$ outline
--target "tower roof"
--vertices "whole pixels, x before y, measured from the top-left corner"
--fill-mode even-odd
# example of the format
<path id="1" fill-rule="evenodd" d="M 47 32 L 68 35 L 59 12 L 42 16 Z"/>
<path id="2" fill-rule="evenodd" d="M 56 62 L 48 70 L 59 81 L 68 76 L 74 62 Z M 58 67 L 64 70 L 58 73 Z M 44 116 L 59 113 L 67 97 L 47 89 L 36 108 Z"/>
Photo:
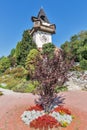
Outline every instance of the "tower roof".
<path id="1" fill-rule="evenodd" d="M 34 26 L 30 31 L 31 35 L 38 30 L 46 32 L 53 34 L 55 33 L 56 28 L 55 24 L 51 24 L 48 19 L 43 9 L 44 8 L 41 8 L 37 16 L 38 17 L 32 16 L 31 19 L 33 23 L 34 21 Z"/>
<path id="2" fill-rule="evenodd" d="M 41 8 L 37 16 L 38 19 L 47 23 L 50 23 L 43 9 L 44 8 Z"/>

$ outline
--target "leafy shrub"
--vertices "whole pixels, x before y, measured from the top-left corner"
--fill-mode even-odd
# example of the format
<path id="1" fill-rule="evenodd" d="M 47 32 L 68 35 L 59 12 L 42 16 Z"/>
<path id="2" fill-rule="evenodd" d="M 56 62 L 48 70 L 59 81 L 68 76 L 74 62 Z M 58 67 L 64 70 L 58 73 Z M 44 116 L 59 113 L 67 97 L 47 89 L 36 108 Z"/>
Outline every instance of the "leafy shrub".
<path id="1" fill-rule="evenodd" d="M 84 59 L 80 61 L 80 66 L 83 70 L 87 70 L 87 60 Z"/>
<path id="2" fill-rule="evenodd" d="M 48 56 L 52 57 L 55 49 L 55 45 L 52 43 L 47 43 L 43 45 L 42 48 L 42 53 L 45 54 L 50 55 Z"/>
<path id="3" fill-rule="evenodd" d="M 36 80 L 35 82 L 29 81 L 25 81 L 23 82 L 24 81 L 21 82 L 13 88 L 12 89 L 13 91 L 20 92 L 25 93 L 23 92 L 28 93 L 29 92 L 30 93 L 34 92 L 37 86 L 38 86 L 38 82 Z"/>
<path id="4" fill-rule="evenodd" d="M 24 78 L 22 77 L 26 76 L 26 71 L 24 67 L 20 66 L 18 66 L 18 67 L 10 69 L 7 69 L 5 72 L 5 74 L 10 74 L 14 76 L 14 78 Z"/>
<path id="5" fill-rule="evenodd" d="M 6 88 L 7 84 L 5 83 L 1 83 L 0 86 L 2 88 Z"/>
<path id="6" fill-rule="evenodd" d="M 6 72 L 4 71 L 10 67 L 10 61 L 8 57 L 2 57 L 0 60 L 0 71 L 1 73 Z"/>
<path id="7" fill-rule="evenodd" d="M 18 73 L 23 73 L 24 72 L 24 68 L 21 66 L 19 66 L 17 67 L 13 69 L 12 69 L 11 73 L 13 74 Z"/>
<path id="8" fill-rule="evenodd" d="M 13 78 L 9 78 L 11 79 L 7 80 L 7 84 L 6 88 L 11 89 L 13 89 L 19 82 L 19 80 Z"/>
<path id="9" fill-rule="evenodd" d="M 16 67 L 17 66 L 16 57 L 14 55 L 13 57 L 9 56 L 9 60 L 10 60 L 11 67 Z"/>
<path id="10" fill-rule="evenodd" d="M 1 77 L 0 75 L 0 87 L 3 87 L 2 83 L 3 84 L 4 84 L 8 85 L 7 84 L 9 80 L 10 83 L 11 77 L 6 75 L 2 75 Z M 6 87 L 5 85 L 4 88 L 5 87 Z"/>
<path id="11" fill-rule="evenodd" d="M 25 90 L 28 85 L 28 84 L 22 81 L 23 82 L 19 82 L 16 86 L 12 88 L 13 91 L 18 92 L 23 92 L 21 93 L 25 92 Z"/>
<path id="12" fill-rule="evenodd" d="M 32 93 L 33 91 L 33 94 L 35 90 L 38 85 L 38 82 L 37 81 L 31 82 L 33 81 L 30 81 L 28 86 L 25 90 L 25 92 L 29 92 Z"/>
<path id="13" fill-rule="evenodd" d="M 74 71 L 82 71 L 82 67 L 81 69 L 80 65 L 76 66 L 74 66 L 69 70 Z"/>
<path id="14" fill-rule="evenodd" d="M 10 68 L 9 68 L 3 73 L 6 74 L 10 74 L 11 72 Z"/>
<path id="15" fill-rule="evenodd" d="M 73 63 L 72 61 L 67 61 L 62 51 L 61 51 L 57 54 L 59 55 L 56 54 L 55 53 L 51 59 L 48 55 L 42 55 L 42 58 L 38 60 L 36 67 L 35 72 L 32 76 L 32 79 L 36 79 L 39 83 L 39 87 L 37 88 L 40 96 L 42 97 L 36 102 L 41 105 L 42 105 L 45 111 L 46 112 L 50 112 L 51 108 L 52 110 L 51 106 L 53 105 L 53 101 L 54 102 L 56 97 L 55 90 L 56 85 L 60 86 L 64 84 L 64 83 L 67 79 L 67 73 L 71 67 L 72 67 Z"/>
<path id="16" fill-rule="evenodd" d="M 25 76 L 24 72 L 22 73 L 23 72 L 19 73 L 18 72 L 14 74 L 14 78 L 23 78 Z"/>
<path id="17" fill-rule="evenodd" d="M 4 73 L 4 75 L 0 77 L 0 81 L 1 87 L 9 89 L 11 89 L 17 85 L 18 83 L 19 85 L 19 81 L 22 79 L 17 79 L 13 77 L 15 76 L 11 75 L 5 75 Z M 1 85 L 4 84 L 5 84 L 5 86 Z"/>
<path id="18" fill-rule="evenodd" d="M 28 71 L 28 74 L 31 75 L 32 75 L 33 72 L 34 74 L 35 68 L 35 67 L 37 60 L 40 56 L 40 54 L 38 50 L 37 49 L 34 49 L 30 50 L 30 51 L 27 57 L 27 59 L 25 65 L 27 66 L 25 66 Z"/>
<path id="19" fill-rule="evenodd" d="M 68 90 L 66 86 L 57 86 L 55 89 L 56 94 L 57 93 L 63 91 L 67 91 Z"/>

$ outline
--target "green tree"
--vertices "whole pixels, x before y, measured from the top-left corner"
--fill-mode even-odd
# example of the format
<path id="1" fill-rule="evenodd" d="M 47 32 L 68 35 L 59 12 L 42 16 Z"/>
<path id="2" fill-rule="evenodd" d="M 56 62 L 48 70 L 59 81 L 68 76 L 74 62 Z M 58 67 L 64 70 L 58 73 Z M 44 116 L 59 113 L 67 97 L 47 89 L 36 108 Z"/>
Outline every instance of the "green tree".
<path id="1" fill-rule="evenodd" d="M 22 60 L 22 55 L 21 54 L 23 53 L 21 49 L 22 42 L 21 41 L 19 42 L 18 43 L 16 47 L 16 56 L 17 64 L 20 65 L 21 65 L 23 61 Z"/>
<path id="2" fill-rule="evenodd" d="M 44 44 L 42 48 L 43 55 L 44 54 L 48 54 L 46 55 L 52 56 L 54 52 L 55 46 L 53 43 L 46 43 L 48 44 Z"/>
<path id="3" fill-rule="evenodd" d="M 77 52 L 78 52 L 79 58 L 80 60 L 84 59 L 87 60 L 87 45 L 84 46 L 79 48 Z"/>
<path id="4" fill-rule="evenodd" d="M 83 70 L 87 70 L 87 60 L 83 59 L 80 61 L 80 66 Z"/>
<path id="5" fill-rule="evenodd" d="M 37 62 L 37 61 L 40 57 L 40 53 L 37 49 L 34 49 L 30 50 L 30 51 L 27 57 L 25 65 L 27 66 L 25 66 L 28 71 L 29 75 L 33 75 L 32 74 L 35 70 L 35 66 Z"/>
<path id="6" fill-rule="evenodd" d="M 82 31 L 78 34 L 78 38 L 81 42 L 82 39 L 83 42 L 86 38 L 87 40 L 87 31 Z"/>
<path id="7" fill-rule="evenodd" d="M 79 57 L 78 52 L 77 52 L 80 46 L 80 41 L 76 40 L 78 41 L 75 41 L 70 43 L 71 45 L 70 52 L 71 50 L 72 55 L 77 63 L 78 61 L 79 63 Z"/>
<path id="8" fill-rule="evenodd" d="M 71 46 L 69 42 L 67 40 L 65 43 L 61 45 L 62 50 L 63 49 L 65 56 L 66 57 L 69 59 L 71 59 L 73 56 L 71 50 Z"/>
<path id="9" fill-rule="evenodd" d="M 73 42 L 75 41 L 78 40 L 78 37 L 76 34 L 74 35 L 69 39 Z"/>
<path id="10" fill-rule="evenodd" d="M 22 40 L 19 42 L 18 43 L 16 47 L 16 55 L 17 63 L 18 65 L 22 65 L 25 66 L 25 63 L 27 56 L 29 53 L 31 49 L 36 48 L 36 45 L 33 41 L 31 36 L 30 35 L 28 30 L 27 30 L 25 31 L 24 31 Z"/>
<path id="11" fill-rule="evenodd" d="M 17 64 L 15 52 L 17 50 L 13 48 L 11 51 L 9 56 L 7 57 L 9 58 L 11 67 L 15 67 Z"/>
<path id="12" fill-rule="evenodd" d="M 14 55 L 13 57 L 9 57 L 11 67 L 16 67 L 17 66 L 16 57 Z"/>
<path id="13" fill-rule="evenodd" d="M 13 48 L 10 53 L 10 57 L 13 57 L 15 54 L 15 49 Z"/>
<path id="14" fill-rule="evenodd" d="M 8 57 L 2 57 L 0 60 L 0 72 L 6 72 L 4 71 L 10 67 L 10 61 Z"/>
<path id="15" fill-rule="evenodd" d="M 73 35 L 70 39 L 70 41 L 68 41 L 61 45 L 61 47 L 65 53 L 67 57 L 67 53 L 68 54 L 70 58 L 70 60 L 73 56 L 76 62 L 80 62 L 82 58 L 83 60 L 83 57 L 86 61 L 87 55 L 87 31 L 82 31 L 76 35 Z"/>

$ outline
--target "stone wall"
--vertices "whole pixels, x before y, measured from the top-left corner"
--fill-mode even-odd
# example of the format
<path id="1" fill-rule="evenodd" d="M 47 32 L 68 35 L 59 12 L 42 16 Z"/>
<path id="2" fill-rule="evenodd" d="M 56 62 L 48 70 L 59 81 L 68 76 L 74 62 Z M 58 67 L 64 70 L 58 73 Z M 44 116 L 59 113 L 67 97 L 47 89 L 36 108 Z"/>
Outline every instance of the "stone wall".
<path id="1" fill-rule="evenodd" d="M 73 72 L 69 72 L 68 75 L 68 80 L 64 85 L 68 87 L 68 90 L 87 90 L 87 71 L 82 72 L 74 71 Z"/>

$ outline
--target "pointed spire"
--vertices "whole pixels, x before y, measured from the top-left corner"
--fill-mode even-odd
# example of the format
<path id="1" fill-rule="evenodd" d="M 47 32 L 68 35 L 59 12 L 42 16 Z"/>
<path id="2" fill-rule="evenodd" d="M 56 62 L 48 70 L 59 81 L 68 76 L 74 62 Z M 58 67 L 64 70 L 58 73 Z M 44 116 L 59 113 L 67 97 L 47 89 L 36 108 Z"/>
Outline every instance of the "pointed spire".
<path id="1" fill-rule="evenodd" d="M 45 22 L 50 23 L 43 9 L 43 8 L 42 6 L 38 14 L 37 18 L 40 19 L 40 20 Z"/>

